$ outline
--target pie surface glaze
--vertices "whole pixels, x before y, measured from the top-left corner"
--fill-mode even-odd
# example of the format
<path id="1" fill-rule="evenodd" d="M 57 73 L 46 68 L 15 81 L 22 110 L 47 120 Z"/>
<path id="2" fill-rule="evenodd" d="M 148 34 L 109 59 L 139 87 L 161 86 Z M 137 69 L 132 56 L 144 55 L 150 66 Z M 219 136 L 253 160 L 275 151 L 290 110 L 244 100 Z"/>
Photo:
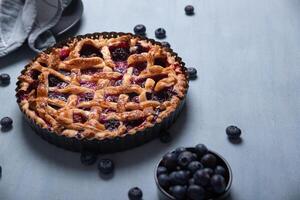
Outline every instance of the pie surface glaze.
<path id="1" fill-rule="evenodd" d="M 39 126 L 57 134 L 80 139 L 94 139 L 101 140 L 107 138 L 121 137 L 127 134 L 134 134 L 147 128 L 153 127 L 156 123 L 160 123 L 174 111 L 187 92 L 188 82 L 184 66 L 169 49 L 143 38 L 129 34 L 125 34 L 114 38 L 92 37 L 73 38 L 61 47 L 54 47 L 38 55 L 26 68 L 18 78 L 17 98 L 21 109 L 29 119 L 33 120 Z"/>

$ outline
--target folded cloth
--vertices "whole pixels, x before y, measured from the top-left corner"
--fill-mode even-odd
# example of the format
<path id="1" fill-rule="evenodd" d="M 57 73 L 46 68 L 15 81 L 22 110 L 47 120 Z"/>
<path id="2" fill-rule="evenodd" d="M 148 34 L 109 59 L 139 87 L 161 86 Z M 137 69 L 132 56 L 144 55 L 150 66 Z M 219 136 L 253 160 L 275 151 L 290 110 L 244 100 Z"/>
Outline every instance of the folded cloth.
<path id="1" fill-rule="evenodd" d="M 28 37 L 28 44 L 30 48 L 38 52 L 52 45 L 56 42 L 54 37 L 50 30 L 53 27 L 57 24 L 60 18 L 63 11 L 72 0 L 0 0 L 0 57 L 5 55 L 21 46 Z"/>

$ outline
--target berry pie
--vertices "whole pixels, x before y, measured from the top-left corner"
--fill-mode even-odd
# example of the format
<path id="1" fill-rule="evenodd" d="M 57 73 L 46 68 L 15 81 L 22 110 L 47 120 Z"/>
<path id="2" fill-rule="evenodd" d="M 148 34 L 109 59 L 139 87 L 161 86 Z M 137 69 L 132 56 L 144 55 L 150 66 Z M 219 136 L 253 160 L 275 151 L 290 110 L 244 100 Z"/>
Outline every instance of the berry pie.
<path id="1" fill-rule="evenodd" d="M 104 34 L 98 33 L 71 38 L 41 53 L 29 64 L 18 78 L 17 89 L 17 99 L 21 110 L 29 120 L 42 129 L 47 130 L 49 134 L 80 140 L 99 140 L 121 138 L 127 135 L 135 135 L 158 124 L 162 123 L 164 119 L 170 117 L 175 118 L 172 115 L 184 100 L 188 87 L 188 80 L 183 62 L 171 49 L 164 47 L 152 40 L 130 34 L 112 32 Z"/>

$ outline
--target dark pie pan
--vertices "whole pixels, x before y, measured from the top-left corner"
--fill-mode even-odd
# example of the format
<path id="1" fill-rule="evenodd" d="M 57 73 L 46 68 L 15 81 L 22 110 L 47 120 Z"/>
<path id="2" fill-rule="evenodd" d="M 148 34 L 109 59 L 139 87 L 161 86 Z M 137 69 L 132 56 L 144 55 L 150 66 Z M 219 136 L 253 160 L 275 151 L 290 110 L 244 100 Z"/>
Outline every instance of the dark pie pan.
<path id="1" fill-rule="evenodd" d="M 157 137 L 161 131 L 166 129 L 172 125 L 175 121 L 179 115 L 183 108 L 185 101 L 186 93 L 185 98 L 181 99 L 179 104 L 175 110 L 168 116 L 163 119 L 161 123 L 157 123 L 152 127 L 139 131 L 134 134 L 126 134 L 122 136 L 118 136 L 114 138 L 106 138 L 101 140 L 95 139 L 78 139 L 74 137 L 67 137 L 63 135 L 60 135 L 47 129 L 43 128 L 35 123 L 33 119 L 30 118 L 23 112 L 26 119 L 37 134 L 50 143 L 62 148 L 72 151 L 79 152 L 85 150 L 91 151 L 99 153 L 110 153 L 122 151 L 139 146 Z M 119 36 L 126 35 L 131 35 L 137 37 L 155 44 L 161 45 L 161 43 L 151 39 L 141 36 L 134 35 L 130 33 L 116 32 L 100 32 L 102 33 L 97 33 L 82 35 L 75 36 L 62 41 L 47 49 L 43 52 L 47 53 L 51 52 L 52 48 L 58 48 L 62 47 L 67 44 L 75 38 L 79 40 L 86 38 L 99 38 L 101 35 L 105 38 L 115 38 Z M 170 48 L 165 47 L 166 51 L 170 52 L 176 59 L 180 64 L 185 73 L 188 81 L 187 71 L 185 67 L 185 64 L 179 56 Z M 31 65 L 29 63 L 25 68 L 21 73 L 21 74 L 25 73 L 27 68 Z M 16 92 L 18 92 L 20 84 L 18 80 L 17 85 Z M 33 61 L 36 60 L 38 56 L 33 59 Z M 186 91 L 187 93 L 188 85 Z"/>
<path id="2" fill-rule="evenodd" d="M 208 198 L 205 198 L 205 200 L 219 200 L 226 199 L 228 196 L 229 195 L 233 177 L 231 168 L 229 164 L 224 157 L 223 157 L 219 154 L 213 151 L 209 150 L 209 153 L 213 154 L 217 159 L 217 164 L 220 165 L 225 168 L 226 172 L 225 176 L 224 176 L 226 183 L 226 187 L 224 192 L 219 194 L 215 194 L 212 196 Z M 159 191 L 159 193 L 160 199 L 165 200 L 176 200 L 175 197 L 174 197 L 159 184 L 157 174 L 157 170 L 158 168 L 161 164 L 162 160 L 160 160 L 155 169 L 155 171 L 154 178 Z M 189 151 L 194 152 L 194 148 L 192 147 L 188 147 L 190 148 L 185 148 Z"/>

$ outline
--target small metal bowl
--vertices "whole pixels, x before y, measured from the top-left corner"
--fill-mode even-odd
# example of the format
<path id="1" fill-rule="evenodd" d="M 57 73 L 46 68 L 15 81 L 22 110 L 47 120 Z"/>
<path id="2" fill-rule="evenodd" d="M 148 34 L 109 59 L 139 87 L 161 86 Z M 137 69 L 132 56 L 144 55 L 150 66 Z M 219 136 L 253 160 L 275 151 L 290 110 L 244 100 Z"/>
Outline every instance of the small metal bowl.
<path id="1" fill-rule="evenodd" d="M 220 165 L 226 169 L 226 176 L 224 177 L 227 185 L 226 186 L 225 190 L 223 193 L 217 194 L 215 196 L 208 198 L 204 199 L 207 200 L 218 200 L 225 199 L 229 194 L 232 182 L 233 177 L 231 168 L 228 162 L 219 154 L 213 151 L 209 150 L 209 153 L 213 154 L 217 159 L 217 164 Z M 160 185 L 158 182 L 157 172 L 157 168 L 161 165 L 162 161 L 162 158 L 157 165 L 155 169 L 155 173 L 154 176 L 156 184 L 159 190 L 159 195 L 160 199 L 165 200 L 176 200 L 175 198 L 162 187 Z M 185 149 L 189 150 L 187 151 L 195 152 L 195 148 L 191 147 Z"/>

